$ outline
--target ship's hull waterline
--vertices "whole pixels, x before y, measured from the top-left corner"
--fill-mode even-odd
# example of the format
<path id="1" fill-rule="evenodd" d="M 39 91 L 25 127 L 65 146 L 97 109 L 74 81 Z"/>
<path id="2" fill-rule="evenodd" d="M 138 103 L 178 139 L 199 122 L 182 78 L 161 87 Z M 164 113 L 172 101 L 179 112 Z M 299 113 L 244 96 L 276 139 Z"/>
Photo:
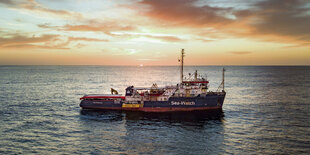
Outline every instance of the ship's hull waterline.
<path id="1" fill-rule="evenodd" d="M 164 112 L 187 111 L 197 111 L 222 109 L 223 104 L 226 93 L 220 93 L 222 94 L 212 95 L 208 95 L 204 97 L 172 97 L 167 101 L 142 101 L 135 103 L 128 103 L 111 100 L 102 100 L 98 99 L 94 100 L 82 100 L 79 106 L 83 109 L 94 109 L 111 110 L 132 111 L 155 112 Z"/>

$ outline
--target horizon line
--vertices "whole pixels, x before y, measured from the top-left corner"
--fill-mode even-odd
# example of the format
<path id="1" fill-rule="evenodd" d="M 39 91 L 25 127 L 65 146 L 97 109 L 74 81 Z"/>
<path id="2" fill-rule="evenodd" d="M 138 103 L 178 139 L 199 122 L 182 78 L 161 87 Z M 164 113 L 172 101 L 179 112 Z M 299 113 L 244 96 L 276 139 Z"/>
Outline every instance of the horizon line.
<path id="1" fill-rule="evenodd" d="M 36 64 L 32 65 L 26 64 L 17 65 L 13 65 L 9 64 L 11 65 L 0 65 L 0 67 L 11 66 L 98 66 L 115 67 L 180 67 L 180 65 L 142 65 L 144 66 L 136 65 L 66 65 L 62 64 L 58 65 L 54 65 L 44 64 L 40 65 Z M 282 67 L 289 66 L 298 66 L 302 67 L 302 66 L 306 67 L 310 67 L 310 65 L 300 65 L 296 64 L 292 65 L 288 64 L 289 65 L 184 65 L 184 67 L 202 67 L 207 66 L 224 67 L 235 67 L 233 66 L 239 67 L 254 66 L 252 67 L 259 66 L 267 66 L 265 67 L 272 66 L 280 66 L 278 67 L 284 66 Z"/>

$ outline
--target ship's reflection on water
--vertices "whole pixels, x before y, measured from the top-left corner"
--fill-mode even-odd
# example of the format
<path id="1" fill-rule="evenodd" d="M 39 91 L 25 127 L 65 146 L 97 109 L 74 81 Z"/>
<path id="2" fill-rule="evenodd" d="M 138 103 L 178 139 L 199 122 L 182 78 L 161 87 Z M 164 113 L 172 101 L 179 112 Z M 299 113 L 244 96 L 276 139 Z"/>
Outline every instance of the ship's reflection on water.
<path id="1" fill-rule="evenodd" d="M 209 121 L 221 123 L 224 119 L 224 112 L 221 110 L 198 111 L 184 112 L 178 112 L 156 113 L 139 112 L 131 111 L 120 111 L 98 110 L 82 110 L 81 109 L 80 114 L 86 116 L 92 116 L 88 119 L 99 120 L 103 116 L 104 116 L 104 120 L 109 121 L 120 121 L 125 120 L 130 122 L 131 121 L 144 121 L 157 122 L 180 123 L 185 125 L 189 125 L 202 126 Z"/>
<path id="2" fill-rule="evenodd" d="M 189 153 L 199 154 L 221 152 L 223 151 L 224 135 L 224 114 L 222 110 L 210 111 L 180 112 L 160 113 L 130 112 L 91 110 L 81 110 L 80 113 L 83 128 L 94 128 L 91 130 L 96 130 L 96 128 L 103 129 L 108 127 L 115 134 L 107 133 L 101 137 L 106 140 L 108 136 L 114 142 L 113 138 L 119 144 L 110 144 L 114 149 L 104 153 L 115 153 L 115 145 L 118 148 L 122 148 L 118 153 L 138 154 L 142 152 L 148 154 L 167 154 L 171 153 L 184 154 L 191 154 Z M 114 128 L 108 126 L 116 126 Z"/>
<path id="3" fill-rule="evenodd" d="M 86 116 L 87 120 L 100 121 L 122 121 L 123 119 L 123 113 L 119 111 L 114 111 L 98 110 L 86 110 L 82 109 L 81 111 L 80 109 L 80 113 L 82 116 Z"/>
<path id="4" fill-rule="evenodd" d="M 196 111 L 192 112 L 181 112 L 161 113 L 146 113 L 126 112 L 126 120 L 131 121 L 140 120 L 144 120 L 152 122 L 165 122 L 173 124 L 178 123 L 184 125 L 202 126 L 209 121 L 215 121 L 219 123 L 223 120 L 224 114 L 222 111 L 207 111 L 209 112 L 201 111 Z"/>

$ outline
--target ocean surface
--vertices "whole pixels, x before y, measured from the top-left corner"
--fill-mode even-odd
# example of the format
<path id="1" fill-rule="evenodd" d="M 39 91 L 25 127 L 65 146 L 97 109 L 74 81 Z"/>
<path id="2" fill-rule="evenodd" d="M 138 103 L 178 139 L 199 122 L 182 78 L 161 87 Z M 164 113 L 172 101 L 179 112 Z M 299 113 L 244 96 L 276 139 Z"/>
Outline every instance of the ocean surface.
<path id="1" fill-rule="evenodd" d="M 160 86 L 176 84 L 179 82 L 179 67 L 122 67 L 100 66 L 0 66 L 0 154 L 179 154 L 296 154 L 310 154 L 310 67 L 260 66 L 226 66 L 225 81 L 225 89 L 227 93 L 222 111 L 218 111 L 187 113 L 158 113 L 91 111 L 81 110 L 79 106 L 79 98 L 86 94 L 110 93 L 110 88 L 114 88 L 122 94 L 127 86 L 145 86 L 149 87 L 154 83 Z M 210 90 L 215 91 L 218 87 L 222 78 L 220 66 L 207 66 L 193 67 L 186 66 L 184 73 L 193 72 L 197 69 L 200 74 L 206 76 L 210 82 Z"/>

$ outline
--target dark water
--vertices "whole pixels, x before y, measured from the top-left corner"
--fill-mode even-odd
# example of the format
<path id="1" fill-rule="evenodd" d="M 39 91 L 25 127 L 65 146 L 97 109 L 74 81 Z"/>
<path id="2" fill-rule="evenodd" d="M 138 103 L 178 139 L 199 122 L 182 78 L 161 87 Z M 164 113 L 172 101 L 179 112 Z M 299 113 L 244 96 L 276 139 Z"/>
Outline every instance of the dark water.
<path id="1" fill-rule="evenodd" d="M 310 154 L 310 67 L 226 67 L 226 89 L 227 93 L 222 112 L 211 111 L 206 113 L 181 113 L 151 114 L 126 112 L 90 111 L 81 111 L 79 105 L 79 98 L 85 93 L 109 93 L 111 86 L 123 93 L 125 88 L 130 85 L 141 86 L 151 86 L 153 82 L 161 86 L 175 84 L 179 81 L 179 69 L 175 67 L 125 67 L 77 66 L 0 66 L 0 154 L 36 153 L 41 154 L 59 154 L 63 153 L 72 154 L 137 154 L 141 153 L 150 154 Z M 211 90 L 216 90 L 221 80 L 221 67 L 186 67 L 184 72 L 192 72 L 196 69 L 209 78 Z"/>

